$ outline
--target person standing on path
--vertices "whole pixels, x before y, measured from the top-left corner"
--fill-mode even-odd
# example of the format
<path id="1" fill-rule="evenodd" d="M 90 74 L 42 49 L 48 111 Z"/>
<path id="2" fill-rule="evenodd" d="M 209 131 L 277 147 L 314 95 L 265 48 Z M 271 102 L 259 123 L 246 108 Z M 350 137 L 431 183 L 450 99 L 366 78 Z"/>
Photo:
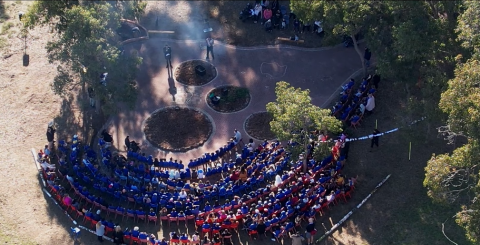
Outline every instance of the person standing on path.
<path id="1" fill-rule="evenodd" d="M 301 236 L 299 231 L 298 230 L 295 234 L 291 235 L 290 236 L 291 240 L 292 238 L 292 245 L 302 245 L 302 244 L 305 239 Z"/>
<path id="2" fill-rule="evenodd" d="M 210 52 L 213 60 L 214 58 L 214 54 L 213 49 L 214 43 L 214 39 L 210 38 L 212 37 L 207 37 L 206 40 L 207 53 L 206 57 L 207 61 L 209 58 L 209 56 Z"/>
<path id="3" fill-rule="evenodd" d="M 103 236 L 105 232 L 105 227 L 100 220 L 96 225 L 96 233 L 97 237 L 100 242 L 103 242 Z"/>
<path id="4" fill-rule="evenodd" d="M 120 226 L 118 224 L 115 228 L 113 236 L 114 243 L 118 245 L 123 244 L 124 244 L 124 234 Z"/>
<path id="5" fill-rule="evenodd" d="M 52 120 L 48 125 L 47 131 L 46 133 L 48 144 L 48 150 L 51 151 L 53 150 L 54 138 L 55 140 L 55 134 L 56 130 L 54 128 L 54 123 Z"/>
<path id="6" fill-rule="evenodd" d="M 163 49 L 163 50 L 167 64 L 166 66 L 167 70 L 169 67 L 172 68 L 171 59 L 171 47 L 166 44 Z"/>
<path id="7" fill-rule="evenodd" d="M 370 51 L 366 46 L 364 56 L 366 67 L 369 67 L 370 65 L 371 53 Z"/>
<path id="8" fill-rule="evenodd" d="M 306 231 L 307 245 L 313 245 L 313 238 L 316 233 L 315 224 L 314 225 L 314 220 L 313 218 L 309 218 L 309 223 L 306 227 Z"/>
<path id="9" fill-rule="evenodd" d="M 380 131 L 378 129 L 374 129 L 373 134 L 373 136 L 371 142 L 371 146 L 372 150 L 375 144 L 378 148 L 379 146 L 379 138 L 378 134 L 380 134 Z"/>

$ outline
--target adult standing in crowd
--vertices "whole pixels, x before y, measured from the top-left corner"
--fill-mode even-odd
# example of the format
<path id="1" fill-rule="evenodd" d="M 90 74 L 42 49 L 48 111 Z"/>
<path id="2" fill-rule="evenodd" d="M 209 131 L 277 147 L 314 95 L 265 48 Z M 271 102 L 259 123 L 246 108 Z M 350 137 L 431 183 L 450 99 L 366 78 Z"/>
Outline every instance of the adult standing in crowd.
<path id="1" fill-rule="evenodd" d="M 365 107 L 367 114 L 372 114 L 375 107 L 375 99 L 373 95 L 373 94 L 369 93 L 371 94 L 368 94 L 367 103 Z"/>
<path id="2" fill-rule="evenodd" d="M 113 236 L 114 243 L 118 245 L 126 243 L 124 241 L 124 234 L 120 226 L 118 224 L 115 228 Z"/>
<path id="3" fill-rule="evenodd" d="M 313 245 L 314 237 L 315 233 L 316 235 L 315 223 L 314 225 L 314 220 L 313 218 L 309 218 L 309 223 L 306 227 L 306 232 L 307 244 L 309 245 Z"/>
<path id="4" fill-rule="evenodd" d="M 131 148 L 131 143 L 129 137 L 130 136 L 126 136 L 125 141 L 124 139 L 124 143 L 126 147 L 127 151 Z"/>
<path id="5" fill-rule="evenodd" d="M 212 37 L 207 37 L 206 40 L 207 53 L 206 57 L 207 61 L 209 58 L 209 56 L 210 52 L 213 60 L 214 58 L 214 54 L 213 49 L 214 43 L 214 39 L 210 38 Z"/>
<path id="6" fill-rule="evenodd" d="M 102 223 L 102 222 L 98 221 L 100 222 L 97 222 L 96 227 L 96 233 L 97 237 L 100 242 L 103 242 L 103 236 L 105 232 L 105 227 Z"/>
<path id="7" fill-rule="evenodd" d="M 53 150 L 53 145 L 55 137 L 55 134 L 56 130 L 54 128 L 54 123 L 52 120 L 48 125 L 47 131 L 46 133 L 48 144 L 48 150 L 51 151 Z"/>
<path id="8" fill-rule="evenodd" d="M 292 240 L 292 245 L 302 245 L 304 240 L 306 240 L 301 236 L 299 231 L 297 231 L 292 235 L 290 235 L 290 237 Z"/>

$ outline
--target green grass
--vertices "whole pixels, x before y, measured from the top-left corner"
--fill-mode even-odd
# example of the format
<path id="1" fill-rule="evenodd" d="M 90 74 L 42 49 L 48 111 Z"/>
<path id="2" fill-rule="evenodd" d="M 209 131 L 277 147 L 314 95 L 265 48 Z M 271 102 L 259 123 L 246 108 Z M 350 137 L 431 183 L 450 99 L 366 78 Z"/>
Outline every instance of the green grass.
<path id="1" fill-rule="evenodd" d="M 11 22 L 7 22 L 3 24 L 2 27 L 0 34 L 3 35 L 7 33 L 13 26 L 14 28 L 14 24 Z"/>
<path id="2" fill-rule="evenodd" d="M 437 154 L 453 151 L 453 147 L 449 145 L 444 140 L 437 138 L 436 125 L 432 124 L 430 132 L 427 134 L 427 122 L 421 122 L 409 127 L 403 126 L 410 117 L 414 120 L 419 116 L 409 115 L 405 112 L 406 95 L 401 85 L 396 85 L 390 81 L 381 80 L 376 97 L 376 108 L 374 114 L 364 117 L 359 128 L 350 131 L 353 138 L 371 134 L 378 120 L 378 128 L 382 132 L 398 127 L 402 128 L 398 131 L 380 138 L 380 147 L 370 152 L 370 140 L 352 142 L 348 161 L 343 173 L 349 176 L 358 176 L 359 182 L 351 200 L 344 206 L 336 207 L 331 213 L 334 222 L 338 221 L 366 196 L 386 175 L 391 174 L 391 178 L 372 197 L 366 204 L 352 216 L 349 222 L 353 223 L 356 229 L 350 230 L 347 225 L 342 226 L 343 233 L 356 237 L 356 243 L 361 240 L 367 244 L 398 244 L 413 245 L 434 244 L 443 245 L 451 244 L 442 233 L 442 223 L 445 222 L 445 232 L 449 238 L 459 244 L 466 245 L 471 244 L 467 240 L 463 229 L 457 225 L 452 217 L 458 210 L 458 205 L 446 206 L 434 203 L 427 195 L 427 190 L 423 185 L 425 174 L 424 169 L 433 152 Z M 409 142 L 412 142 L 412 149 L 411 160 L 408 160 L 408 154 Z M 360 79 L 355 78 L 358 84 Z"/>
<path id="3" fill-rule="evenodd" d="M 8 46 L 7 39 L 3 37 L 0 37 L 0 50 L 1 50 L 7 47 Z"/>

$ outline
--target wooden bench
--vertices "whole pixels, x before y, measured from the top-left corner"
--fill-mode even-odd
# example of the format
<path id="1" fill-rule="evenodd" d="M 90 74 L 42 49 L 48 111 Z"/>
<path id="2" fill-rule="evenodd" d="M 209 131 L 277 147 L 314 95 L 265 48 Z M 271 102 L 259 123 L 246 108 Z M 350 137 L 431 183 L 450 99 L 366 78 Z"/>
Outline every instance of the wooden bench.
<path id="1" fill-rule="evenodd" d="M 174 31 L 168 31 L 152 30 L 148 30 L 148 33 L 155 34 L 173 34 L 176 32 Z"/>
<path id="2" fill-rule="evenodd" d="M 299 43 L 304 43 L 304 40 L 301 39 L 297 40 L 291 40 L 290 38 L 278 37 L 277 40 L 284 41 Z"/>

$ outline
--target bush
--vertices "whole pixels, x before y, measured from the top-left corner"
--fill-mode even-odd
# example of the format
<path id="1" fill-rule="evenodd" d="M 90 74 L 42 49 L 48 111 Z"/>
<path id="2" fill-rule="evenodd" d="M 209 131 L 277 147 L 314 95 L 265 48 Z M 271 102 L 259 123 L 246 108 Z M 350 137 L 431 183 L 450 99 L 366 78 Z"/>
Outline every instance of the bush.
<path id="1" fill-rule="evenodd" d="M 1 32 L 2 35 L 7 33 L 8 30 L 14 26 L 15 25 L 11 22 L 7 22 L 3 24 Z"/>

